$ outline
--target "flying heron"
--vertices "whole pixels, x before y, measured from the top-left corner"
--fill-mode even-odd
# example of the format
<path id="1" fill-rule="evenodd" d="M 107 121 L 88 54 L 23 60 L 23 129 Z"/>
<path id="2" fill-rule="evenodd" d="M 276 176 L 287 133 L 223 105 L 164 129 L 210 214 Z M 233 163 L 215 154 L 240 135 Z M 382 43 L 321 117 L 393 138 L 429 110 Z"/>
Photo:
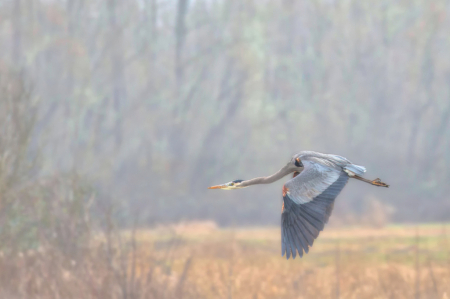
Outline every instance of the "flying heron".
<path id="1" fill-rule="evenodd" d="M 366 171 L 365 167 L 353 164 L 348 160 L 341 156 L 310 151 L 302 151 L 292 157 L 286 165 L 273 175 L 246 180 L 235 180 L 226 184 L 209 187 L 209 189 L 215 189 L 230 190 L 239 189 L 258 184 L 270 184 L 293 172 L 293 177 L 282 188 L 283 201 L 281 218 L 282 250 L 282 255 L 289 259 L 291 255 L 295 258 L 297 250 L 301 258 L 304 252 L 308 253 L 309 249 L 330 217 L 334 204 L 334 200 L 344 187 L 350 177 L 380 187 L 390 187 L 379 179 L 369 180 L 360 176 Z"/>

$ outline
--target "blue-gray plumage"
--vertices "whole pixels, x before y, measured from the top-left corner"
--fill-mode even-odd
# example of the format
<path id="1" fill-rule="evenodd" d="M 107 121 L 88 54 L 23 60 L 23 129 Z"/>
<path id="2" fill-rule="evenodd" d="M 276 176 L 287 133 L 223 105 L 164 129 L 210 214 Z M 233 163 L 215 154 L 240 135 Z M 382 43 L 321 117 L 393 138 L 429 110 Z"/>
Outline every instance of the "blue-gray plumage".
<path id="1" fill-rule="evenodd" d="M 301 258 L 304 252 L 308 252 L 314 241 L 327 223 L 333 209 L 335 199 L 351 177 L 381 187 L 389 187 L 378 179 L 370 181 L 360 176 L 367 170 L 362 166 L 353 164 L 345 158 L 340 156 L 309 151 L 304 151 L 293 156 L 287 165 L 271 176 L 257 178 L 249 180 L 237 180 L 221 185 L 210 187 L 209 189 L 233 190 L 247 187 L 251 185 L 271 183 L 293 172 L 295 176 L 283 186 L 283 202 L 281 222 L 282 255 L 289 259 L 291 255 L 295 259 L 297 251 Z"/>

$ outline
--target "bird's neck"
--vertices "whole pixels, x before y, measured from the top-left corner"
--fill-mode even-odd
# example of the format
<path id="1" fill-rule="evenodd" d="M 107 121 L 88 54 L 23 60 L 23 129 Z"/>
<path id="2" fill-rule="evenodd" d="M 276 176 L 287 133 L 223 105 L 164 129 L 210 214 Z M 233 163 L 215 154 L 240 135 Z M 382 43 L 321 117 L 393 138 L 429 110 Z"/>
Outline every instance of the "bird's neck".
<path id="1" fill-rule="evenodd" d="M 269 184 L 278 180 L 285 176 L 291 172 L 287 166 L 281 169 L 277 172 L 272 175 L 265 177 L 259 177 L 244 181 L 240 183 L 240 187 L 247 187 L 252 185 L 261 184 Z"/>

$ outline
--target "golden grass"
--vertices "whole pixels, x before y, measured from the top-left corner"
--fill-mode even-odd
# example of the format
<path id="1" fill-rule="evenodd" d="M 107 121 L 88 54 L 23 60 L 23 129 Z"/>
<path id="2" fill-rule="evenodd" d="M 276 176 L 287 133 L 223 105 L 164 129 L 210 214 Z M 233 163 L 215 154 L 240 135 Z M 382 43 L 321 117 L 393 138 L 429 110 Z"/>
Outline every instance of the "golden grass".
<path id="1" fill-rule="evenodd" d="M 279 227 L 219 229 L 213 224 L 196 223 L 173 226 L 122 232 L 113 236 L 98 238 L 83 254 L 71 259 L 52 249 L 32 251 L 10 256 L 0 255 L 0 298 L 178 298 L 392 298 L 448 298 L 450 294 L 450 248 L 447 243 L 447 233 L 445 225 L 405 226 L 392 226 L 381 229 L 351 227 L 347 228 L 326 228 L 314 245 L 309 254 L 301 258 L 287 260 L 281 256 Z"/>
<path id="2" fill-rule="evenodd" d="M 164 254 L 169 248 L 174 259 L 172 266 L 173 276 L 180 276 L 186 259 L 191 260 L 185 283 L 193 287 L 198 295 L 203 298 L 444 298 L 450 294 L 450 248 L 447 244 L 447 233 L 444 225 L 425 225 L 420 227 L 410 226 L 392 226 L 381 229 L 352 227 L 348 228 L 327 228 L 316 242 L 308 255 L 288 260 L 281 256 L 279 228 L 195 229 L 186 226 L 184 231 L 178 228 L 176 236 L 173 229 L 146 230 L 136 231 L 140 255 L 150 252 L 154 254 Z"/>

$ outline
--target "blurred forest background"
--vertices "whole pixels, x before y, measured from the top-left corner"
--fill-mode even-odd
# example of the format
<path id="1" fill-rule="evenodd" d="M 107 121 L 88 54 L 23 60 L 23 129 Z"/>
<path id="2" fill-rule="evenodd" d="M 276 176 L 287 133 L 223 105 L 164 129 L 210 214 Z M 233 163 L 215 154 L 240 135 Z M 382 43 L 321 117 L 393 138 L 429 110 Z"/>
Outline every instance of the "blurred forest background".
<path id="1" fill-rule="evenodd" d="M 447 223 L 450 219 L 450 24 L 450 0 L 383 0 L 379 1 L 335 0 L 172 0 L 0 0 L 0 298 L 148 299 L 173 298 L 448 298 L 450 291 L 450 245 Z M 330 224 L 303 259 L 285 261 L 280 256 L 280 233 L 281 187 L 288 177 L 272 184 L 228 192 L 206 189 L 211 185 L 272 174 L 286 164 L 293 155 L 303 149 L 338 154 L 367 167 L 367 179 L 381 178 L 390 188 L 378 188 L 356 181 L 350 182 L 337 199 Z"/>
<path id="2" fill-rule="evenodd" d="M 207 190 L 210 185 L 271 174 L 284 165 L 299 150 L 312 150 L 342 155 L 368 169 L 367 178 L 381 178 L 392 186 L 383 190 L 353 181 L 338 198 L 333 218 L 344 223 L 358 223 L 378 206 L 393 221 L 450 221 L 450 150 L 450 17 L 450 2 L 446 0 L 387 1 L 321 0 L 309 1 L 129 0 L 0 0 L 0 190 L 4 213 L 10 216 L 33 207 L 32 215 L 43 215 L 56 208 L 52 198 L 66 199 L 75 208 L 56 214 L 73 213 L 89 216 L 86 208 L 107 207 L 119 225 L 129 226 L 136 218 L 141 225 L 196 219 L 212 219 L 221 225 L 278 224 L 283 180 L 272 185 L 227 192 Z M 16 202 L 19 197 L 26 200 L 22 207 Z"/>

